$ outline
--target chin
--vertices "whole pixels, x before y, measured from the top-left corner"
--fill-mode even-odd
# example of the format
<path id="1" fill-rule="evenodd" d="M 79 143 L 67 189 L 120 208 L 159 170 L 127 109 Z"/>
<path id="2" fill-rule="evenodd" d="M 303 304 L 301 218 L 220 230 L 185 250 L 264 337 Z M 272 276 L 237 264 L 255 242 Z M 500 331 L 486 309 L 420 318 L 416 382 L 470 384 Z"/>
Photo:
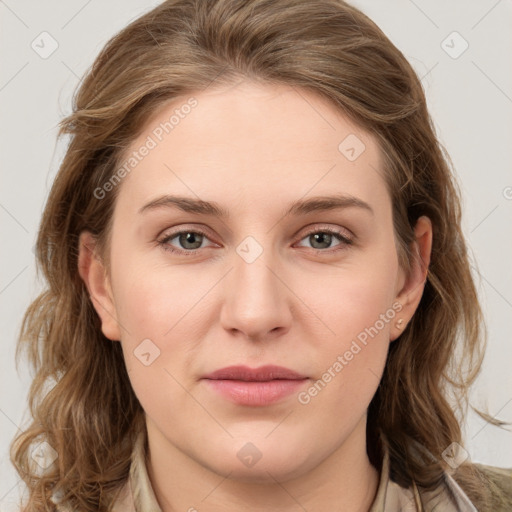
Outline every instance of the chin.
<path id="1" fill-rule="evenodd" d="M 268 460 L 264 463 L 262 459 L 254 467 L 245 467 L 239 464 L 231 464 L 231 467 L 220 468 L 224 476 L 228 474 L 231 480 L 247 483 L 266 484 L 275 484 L 277 481 L 281 483 L 297 478 L 307 473 L 308 468 L 306 468 L 302 465 L 298 465 L 298 461 L 292 459 L 288 464 L 284 465 L 281 460 Z"/>
<path id="2" fill-rule="evenodd" d="M 274 442 L 264 438 L 247 438 L 238 439 L 229 446 L 220 447 L 221 453 L 210 454 L 215 462 L 211 467 L 215 472 L 224 475 L 229 474 L 230 479 L 248 483 L 275 484 L 276 480 L 282 482 L 299 477 L 314 468 L 318 461 L 314 454 L 305 452 L 303 443 L 289 443 L 285 445 L 281 442 Z"/>

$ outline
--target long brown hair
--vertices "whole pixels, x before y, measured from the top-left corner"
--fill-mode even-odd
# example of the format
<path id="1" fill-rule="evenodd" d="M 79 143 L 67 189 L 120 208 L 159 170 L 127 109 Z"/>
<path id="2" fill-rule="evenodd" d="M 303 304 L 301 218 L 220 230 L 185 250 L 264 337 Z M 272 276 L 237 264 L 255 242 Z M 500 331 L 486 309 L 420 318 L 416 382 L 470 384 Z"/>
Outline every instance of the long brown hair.
<path id="1" fill-rule="evenodd" d="M 28 396 L 33 423 L 13 440 L 10 457 L 30 491 L 26 512 L 52 510 L 48 496 L 56 489 L 81 511 L 107 511 L 128 475 L 133 442 L 144 421 L 143 410 L 130 384 L 119 344 L 103 337 L 99 320 L 77 269 L 78 236 L 85 229 L 95 234 L 106 259 L 110 226 L 118 186 L 99 200 L 95 191 L 115 175 L 124 153 L 151 115 L 175 97 L 199 92 L 213 84 L 247 78 L 269 84 L 284 84 L 315 92 L 377 138 L 384 158 L 386 179 L 392 201 L 395 232 L 401 265 L 407 269 L 411 262 L 410 245 L 416 219 L 423 214 L 432 219 L 434 235 L 431 263 L 422 300 L 409 326 L 390 347 L 385 373 L 368 411 L 368 456 L 377 467 L 381 461 L 380 433 L 389 443 L 392 476 L 403 485 L 417 484 L 430 489 L 438 485 L 448 467 L 441 454 L 453 442 L 463 445 L 458 417 L 447 397 L 453 395 L 463 411 L 468 389 L 479 371 L 485 342 L 479 306 L 461 228 L 460 202 L 449 159 L 436 137 L 420 81 L 403 55 L 368 17 L 341 0 L 168 0 L 133 22 L 107 43 L 86 75 L 73 99 L 73 112 L 62 121 L 59 135 L 70 134 L 70 142 L 44 210 L 36 246 L 38 267 L 47 282 L 47 288 L 26 310 L 17 349 L 17 361 L 24 348 L 36 373 Z M 457 473 L 460 482 L 477 504 L 487 501 L 475 467 L 466 462 Z M 30 461 L 31 445 L 43 437 L 59 456 L 42 475 Z"/>

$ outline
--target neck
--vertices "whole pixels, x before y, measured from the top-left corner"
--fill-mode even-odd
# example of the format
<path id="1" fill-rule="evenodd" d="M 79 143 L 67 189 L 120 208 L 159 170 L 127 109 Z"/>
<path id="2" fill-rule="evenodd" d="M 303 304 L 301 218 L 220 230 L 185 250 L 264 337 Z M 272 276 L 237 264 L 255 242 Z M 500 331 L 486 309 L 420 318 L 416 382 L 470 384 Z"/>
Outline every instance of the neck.
<path id="1" fill-rule="evenodd" d="M 308 473 L 282 482 L 270 475 L 268 481 L 255 483 L 235 479 L 216 473 L 188 456 L 167 440 L 148 419 L 149 458 L 147 464 L 148 474 L 156 497 L 163 512 L 187 511 L 198 512 L 205 510 L 212 512 L 248 511 L 255 512 L 265 512 L 269 510 L 294 511 L 301 509 L 311 512 L 329 510 L 342 510 L 346 512 L 366 512 L 371 508 L 378 486 L 379 474 L 369 461 L 366 451 L 366 417 L 340 446 Z"/>

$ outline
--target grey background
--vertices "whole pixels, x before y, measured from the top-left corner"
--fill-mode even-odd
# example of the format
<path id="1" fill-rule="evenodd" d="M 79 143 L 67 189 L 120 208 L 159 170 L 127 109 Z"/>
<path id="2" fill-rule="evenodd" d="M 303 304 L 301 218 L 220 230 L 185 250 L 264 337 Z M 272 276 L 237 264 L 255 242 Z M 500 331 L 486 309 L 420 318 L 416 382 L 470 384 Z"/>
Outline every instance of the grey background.
<path id="1" fill-rule="evenodd" d="M 508 0 L 385 0 L 359 0 L 352 2 L 371 17 L 403 52 L 422 78 L 439 137 L 451 156 L 461 182 L 464 201 L 464 229 L 478 268 L 475 272 L 488 327 L 489 344 L 483 369 L 472 391 L 471 402 L 503 420 L 512 421 L 512 345 L 510 341 L 512 310 L 512 142 L 512 77 L 510 59 L 512 44 L 512 2 Z M 107 40 L 131 20 L 160 2 L 144 0 L 101 1 L 95 0 L 48 1 L 0 0 L 0 33 L 1 47 L 0 87 L 1 153 L 0 229 L 2 252 L 0 287 L 2 333 L 2 355 L 0 362 L 0 510 L 12 510 L 23 485 L 8 460 L 8 445 L 12 438 L 27 422 L 26 397 L 31 378 L 25 366 L 17 373 L 14 364 L 15 342 L 23 313 L 42 285 L 36 280 L 33 247 L 43 205 L 64 150 L 63 142 L 56 144 L 57 123 L 70 109 L 71 95 L 80 78 Z M 486 424 L 471 411 L 465 422 L 466 447 L 472 460 L 499 466 L 512 466 L 512 433 Z M 48 56 L 53 44 L 59 46 Z M 46 30 L 51 36 L 39 35 Z"/>

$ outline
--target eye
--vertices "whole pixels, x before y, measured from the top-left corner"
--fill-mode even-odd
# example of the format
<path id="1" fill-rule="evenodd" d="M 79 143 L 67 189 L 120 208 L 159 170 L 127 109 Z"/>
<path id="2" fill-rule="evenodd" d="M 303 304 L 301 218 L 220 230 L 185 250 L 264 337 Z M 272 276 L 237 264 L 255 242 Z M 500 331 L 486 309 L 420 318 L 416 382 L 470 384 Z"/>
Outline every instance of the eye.
<path id="1" fill-rule="evenodd" d="M 162 239 L 158 241 L 158 244 L 165 250 L 175 253 L 187 255 L 193 255 L 199 249 L 204 248 L 203 243 L 205 240 L 209 240 L 206 233 L 200 230 L 182 230 L 167 235 Z M 175 239 L 177 244 L 181 247 L 177 247 L 171 243 Z"/>
<path id="2" fill-rule="evenodd" d="M 207 233 L 201 230 L 195 229 L 178 231 L 168 234 L 156 243 L 164 249 L 172 253 L 189 256 L 195 255 L 198 250 L 208 247 L 203 243 L 209 239 Z M 348 232 L 339 230 L 329 227 L 318 227 L 307 232 L 301 241 L 308 240 L 311 245 L 310 249 L 321 252 L 334 252 L 345 249 L 348 246 L 353 244 L 353 240 Z M 331 245 L 338 240 L 336 245 Z"/>
<path id="3" fill-rule="evenodd" d="M 323 252 L 333 252 L 344 249 L 349 245 L 353 244 L 353 240 L 347 232 L 328 227 L 321 227 L 323 228 L 318 228 L 308 231 L 302 240 L 308 240 L 312 249 Z M 332 251 L 327 251 L 323 249 L 329 249 L 333 247 L 331 244 L 336 241 L 339 242 Z"/>

